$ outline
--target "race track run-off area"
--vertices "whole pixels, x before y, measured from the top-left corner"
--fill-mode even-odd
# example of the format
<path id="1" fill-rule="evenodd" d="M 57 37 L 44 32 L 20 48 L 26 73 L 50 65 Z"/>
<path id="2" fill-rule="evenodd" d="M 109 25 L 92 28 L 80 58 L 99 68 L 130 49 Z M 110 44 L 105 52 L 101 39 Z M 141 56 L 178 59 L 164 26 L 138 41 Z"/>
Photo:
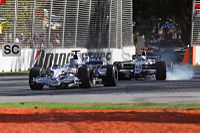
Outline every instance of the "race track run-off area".
<path id="1" fill-rule="evenodd" d="M 118 133 L 126 132 L 130 133 L 134 132 L 155 133 L 159 132 L 188 133 L 199 133 L 200 129 L 200 110 L 120 110 L 85 110 L 41 109 L 35 107 L 35 109 L 12 109 L 0 108 L 0 130 L 2 133 L 7 132 L 20 132 L 33 133 L 37 132 L 50 133 L 66 132 L 75 133 L 111 132 Z M 152 80 L 144 81 L 124 80 L 120 81 L 116 87 L 105 87 L 101 85 L 98 85 L 89 89 L 72 88 L 68 89 L 45 88 L 39 91 L 31 91 L 28 85 L 28 75 L 0 76 L 0 100 L 2 103 L 9 102 L 53 102 L 76 103 L 96 103 L 100 102 L 115 103 L 156 103 L 179 104 L 186 104 L 199 103 L 200 99 L 200 69 L 197 67 L 189 67 L 184 71 L 189 70 L 187 74 L 193 74 L 190 79 L 167 79 L 166 81 L 160 81 Z M 182 73 L 177 71 L 176 76 L 177 77 L 177 73 Z"/>
<path id="2" fill-rule="evenodd" d="M 190 133 L 198 133 L 200 130 L 200 111 L 194 110 L 180 111 L 182 110 L 63 110 L 41 109 L 0 109 L 0 128 L 1 132 L 19 132 L 34 133 L 38 132 L 47 133 L 93 133 L 99 132 L 104 133 L 110 132 L 115 133 L 120 133 L 125 132 L 130 133 L 134 132 L 135 133 L 141 132 L 146 133 L 164 133 L 166 132 L 181 133 L 185 132 Z"/>

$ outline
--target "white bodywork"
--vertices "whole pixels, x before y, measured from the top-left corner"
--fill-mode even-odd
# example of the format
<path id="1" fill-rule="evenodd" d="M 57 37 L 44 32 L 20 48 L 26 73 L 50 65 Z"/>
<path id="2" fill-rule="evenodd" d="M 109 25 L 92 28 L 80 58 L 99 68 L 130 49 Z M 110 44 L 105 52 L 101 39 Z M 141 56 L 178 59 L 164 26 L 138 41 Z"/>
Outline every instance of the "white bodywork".
<path id="1" fill-rule="evenodd" d="M 42 84 L 46 84 L 44 85 L 51 87 L 56 87 L 64 85 L 65 86 L 75 86 L 80 84 L 80 82 L 78 78 L 77 79 L 78 69 L 83 65 L 85 65 L 85 63 L 81 61 L 77 60 L 74 60 L 74 61 L 61 67 L 62 66 L 57 66 L 57 68 L 48 69 L 47 75 L 43 77 L 39 77 L 35 79 L 35 82 Z M 95 70 L 94 74 L 97 76 L 106 76 L 106 68 L 102 66 L 97 67 L 93 67 L 95 68 Z M 97 78 L 94 78 L 94 80 L 97 80 Z M 93 81 L 94 84 L 97 81 Z"/>
<path id="2" fill-rule="evenodd" d="M 45 77 L 39 77 L 37 78 L 37 82 L 40 83 L 44 84 L 48 86 L 58 86 L 62 84 L 77 84 L 78 78 L 77 79 L 76 75 L 78 71 L 78 67 L 70 67 L 67 65 L 65 65 L 65 66 L 57 68 L 58 69 L 52 69 L 50 70 L 50 74 Z"/>
<path id="3" fill-rule="evenodd" d="M 141 75 L 139 76 L 146 75 L 154 75 L 156 72 L 155 63 L 156 65 L 156 59 L 155 59 L 152 57 L 147 57 L 137 56 L 132 60 L 123 62 L 123 64 L 122 69 L 119 69 L 119 73 L 123 74 L 124 76 L 128 78 L 129 77 L 132 75 L 134 77 L 136 75 Z"/>

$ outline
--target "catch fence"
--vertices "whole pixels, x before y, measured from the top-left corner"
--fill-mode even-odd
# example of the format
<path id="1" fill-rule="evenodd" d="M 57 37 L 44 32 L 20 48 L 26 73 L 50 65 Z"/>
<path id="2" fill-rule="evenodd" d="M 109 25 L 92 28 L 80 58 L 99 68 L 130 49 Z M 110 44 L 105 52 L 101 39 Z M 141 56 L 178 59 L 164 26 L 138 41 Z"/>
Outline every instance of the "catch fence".
<path id="1" fill-rule="evenodd" d="M 0 36 L 0 44 L 9 43 L 21 43 L 22 47 L 41 48 L 88 48 L 92 49 L 105 48 L 121 48 L 124 46 L 133 46 L 133 42 L 132 15 L 132 0 L 28 0 L 30 1 L 22 0 L 7 0 L 7 4 L 0 4 L 0 20 L 1 22 L 5 21 L 9 22 L 4 31 Z"/>

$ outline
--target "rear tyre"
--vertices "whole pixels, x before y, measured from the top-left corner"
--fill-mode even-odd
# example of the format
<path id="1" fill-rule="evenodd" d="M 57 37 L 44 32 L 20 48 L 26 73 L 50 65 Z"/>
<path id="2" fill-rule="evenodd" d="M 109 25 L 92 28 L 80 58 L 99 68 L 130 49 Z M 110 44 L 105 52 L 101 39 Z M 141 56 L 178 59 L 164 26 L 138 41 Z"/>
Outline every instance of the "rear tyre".
<path id="1" fill-rule="evenodd" d="M 41 68 L 35 67 L 31 69 L 29 75 L 29 85 L 32 91 L 33 90 L 39 90 L 43 89 L 44 85 L 45 84 L 42 84 L 35 82 L 35 79 L 39 77 L 43 76 L 43 72 L 39 69 Z"/>
<path id="2" fill-rule="evenodd" d="M 162 62 L 156 62 L 156 80 L 166 80 L 166 66 L 165 62 L 161 61 Z"/>
<path id="3" fill-rule="evenodd" d="M 107 65 L 106 67 L 107 69 L 106 76 L 102 78 L 103 84 L 103 85 L 108 87 L 112 86 L 116 86 L 118 81 L 118 71 L 115 65 Z"/>
<path id="4" fill-rule="evenodd" d="M 80 88 L 88 88 L 92 87 L 93 74 L 91 70 L 90 72 L 90 70 L 87 66 L 83 66 L 79 68 L 78 71 L 77 77 L 78 77 L 81 83 L 79 85 Z"/>

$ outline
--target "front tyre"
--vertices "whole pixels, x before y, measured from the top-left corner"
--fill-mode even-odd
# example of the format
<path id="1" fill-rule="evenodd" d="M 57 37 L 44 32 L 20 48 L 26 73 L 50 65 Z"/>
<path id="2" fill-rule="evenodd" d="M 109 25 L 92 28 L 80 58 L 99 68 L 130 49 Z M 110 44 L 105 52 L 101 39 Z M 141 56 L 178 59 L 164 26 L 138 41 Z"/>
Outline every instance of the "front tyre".
<path id="1" fill-rule="evenodd" d="M 31 69 L 29 75 L 29 85 L 32 91 L 33 90 L 39 90 L 43 89 L 44 85 L 44 84 L 37 83 L 35 80 L 37 78 L 41 76 L 42 76 L 42 71 L 39 69 L 41 68 L 35 67 Z"/>
<path id="2" fill-rule="evenodd" d="M 116 86 L 118 81 L 118 71 L 115 65 L 107 65 L 106 68 L 107 68 L 106 75 L 105 77 L 102 77 L 103 85 L 108 87 L 112 86 Z"/>
<path id="3" fill-rule="evenodd" d="M 80 88 L 91 88 L 92 86 L 93 74 L 91 70 L 90 72 L 90 70 L 87 66 L 83 66 L 79 68 L 78 71 L 77 77 L 78 77 L 81 83 L 79 85 Z"/>

